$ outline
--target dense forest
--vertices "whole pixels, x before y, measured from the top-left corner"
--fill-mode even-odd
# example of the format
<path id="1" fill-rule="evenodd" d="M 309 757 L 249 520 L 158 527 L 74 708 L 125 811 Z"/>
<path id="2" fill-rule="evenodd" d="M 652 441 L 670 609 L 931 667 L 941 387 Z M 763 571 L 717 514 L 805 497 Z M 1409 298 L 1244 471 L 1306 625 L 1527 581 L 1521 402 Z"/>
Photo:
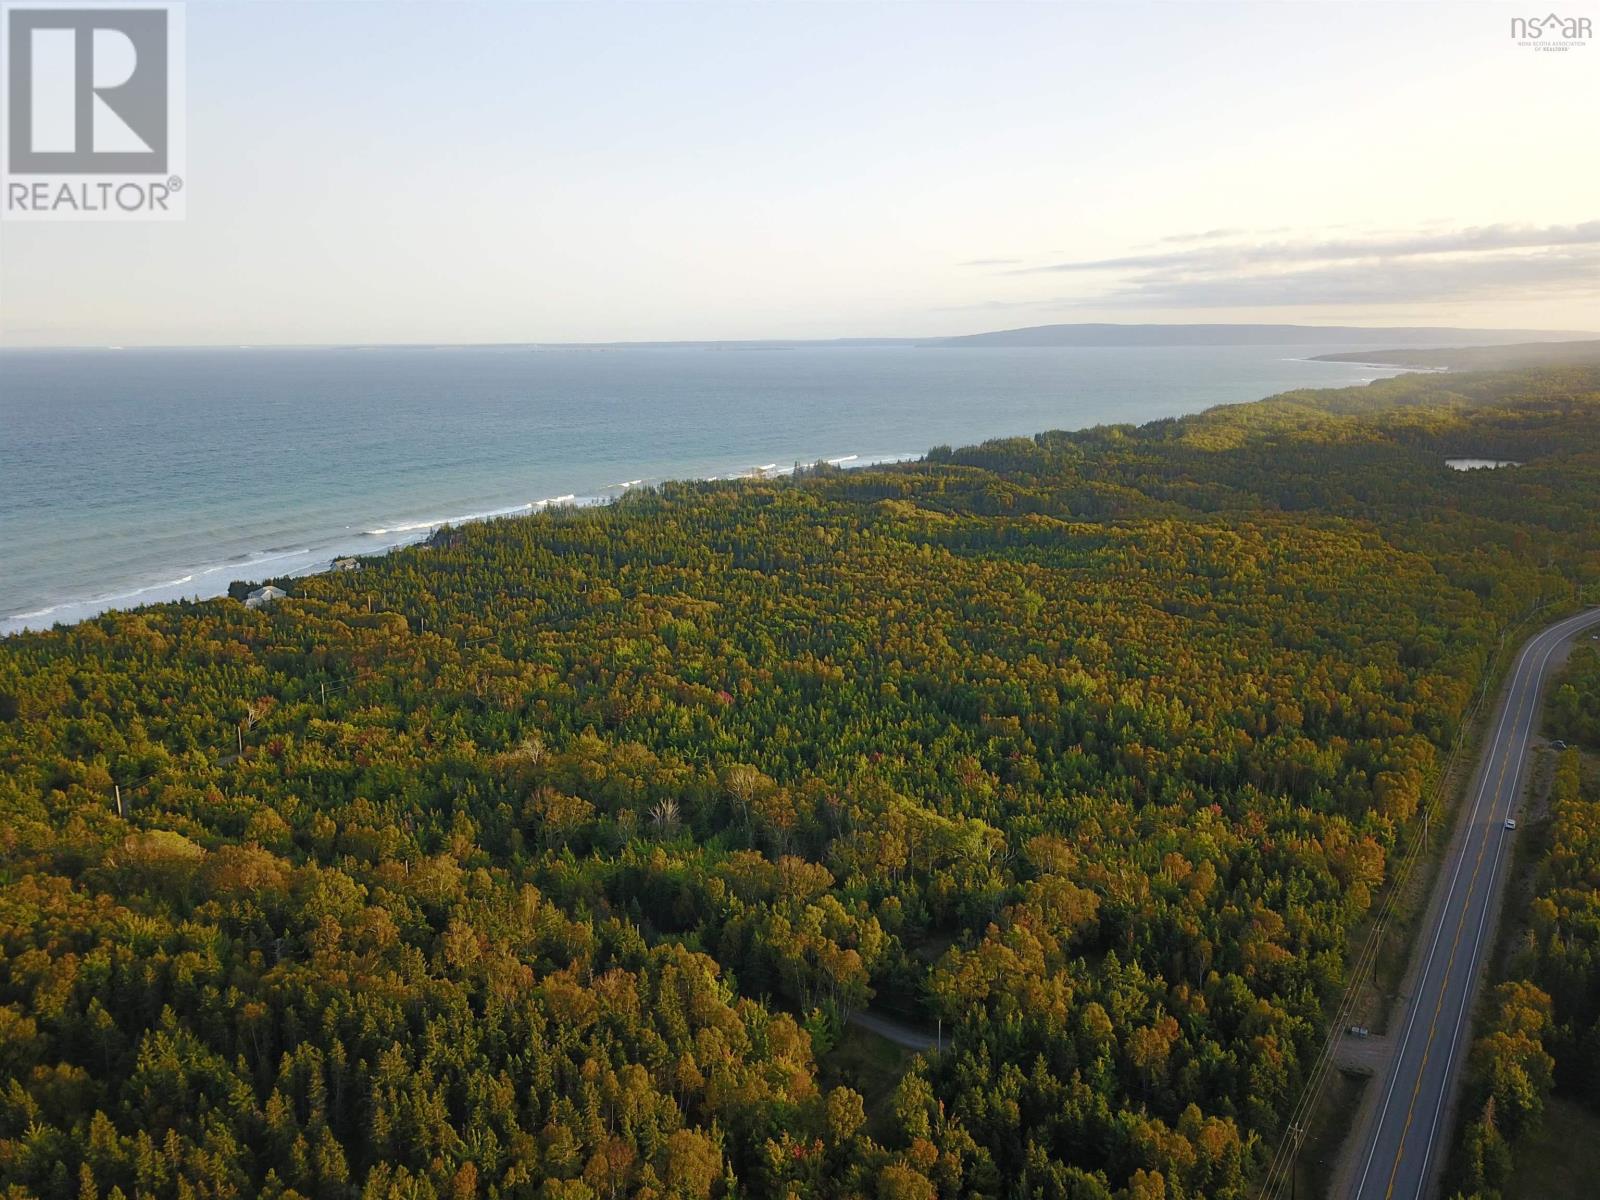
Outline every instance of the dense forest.
<path id="1" fill-rule="evenodd" d="M 1569 1096 L 1600 1118 L 1600 784 L 1583 755 L 1600 753 L 1600 655 L 1591 643 L 1577 645 L 1550 700 L 1547 726 L 1554 736 L 1575 742 L 1559 753 L 1549 795 L 1549 821 L 1536 871 L 1533 901 L 1507 970 L 1488 1000 L 1486 1028 L 1480 1026 L 1468 1065 L 1463 1125 L 1454 1168 L 1463 1194 L 1495 1200 L 1514 1177 L 1519 1144 L 1536 1131 L 1552 1094 Z"/>
<path id="2" fill-rule="evenodd" d="M 1260 1170 L 1318 1047 L 1348 947 L 1504 636 L 1542 605 L 1569 605 L 1600 579 L 1600 368 L 1402 378 L 1339 392 L 1298 393 L 1179 420 L 936 449 L 922 463 L 758 481 L 665 484 L 612 505 L 462 527 L 349 572 L 280 581 L 290 596 L 258 610 L 231 599 L 151 607 L 0 642 L 0 1186 L 5 1197 L 735 1197 L 1088 1200 L 1242 1196 Z M 870 1009 L 943 1035 L 879 1096 L 827 1068 L 851 1015 Z M 1461 473 L 1443 463 L 1456 455 L 1518 460 L 1519 468 Z M 1558 1013 L 1564 988 L 1596 994 L 1574 965 L 1547 985 Z"/>
<path id="3" fill-rule="evenodd" d="M 1584 747 L 1600 754 L 1600 650 L 1593 645 L 1581 643 L 1574 647 L 1551 697 L 1546 723 L 1552 736 Z"/>

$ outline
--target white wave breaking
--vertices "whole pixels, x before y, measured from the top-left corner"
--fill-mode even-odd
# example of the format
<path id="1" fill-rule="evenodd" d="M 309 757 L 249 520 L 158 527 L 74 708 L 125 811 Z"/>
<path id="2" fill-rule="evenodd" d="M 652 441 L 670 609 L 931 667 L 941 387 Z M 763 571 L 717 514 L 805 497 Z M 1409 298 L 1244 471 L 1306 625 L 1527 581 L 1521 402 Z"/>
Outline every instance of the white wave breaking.
<path id="1" fill-rule="evenodd" d="M 225 594 L 231 581 L 281 575 L 302 576 L 327 571 L 338 558 L 386 552 L 415 543 L 443 526 L 455 526 L 561 508 L 598 506 L 615 502 L 617 494 L 646 485 L 648 476 L 608 484 L 597 494 L 566 493 L 509 506 L 444 517 L 408 518 L 364 529 L 340 538 L 336 535 L 306 546 L 278 546 L 184 569 L 170 578 L 74 597 L 0 617 L 0 637 L 65 623 L 73 623 L 111 610 L 131 608 L 150 603 L 211 598 Z M 821 459 L 830 465 L 857 468 L 916 460 L 917 454 L 862 455 L 850 454 Z M 791 475 L 796 468 L 772 462 L 729 474 L 701 476 L 706 480 L 747 480 Z M 281 569 L 260 575 L 260 567 L 282 563 Z"/>

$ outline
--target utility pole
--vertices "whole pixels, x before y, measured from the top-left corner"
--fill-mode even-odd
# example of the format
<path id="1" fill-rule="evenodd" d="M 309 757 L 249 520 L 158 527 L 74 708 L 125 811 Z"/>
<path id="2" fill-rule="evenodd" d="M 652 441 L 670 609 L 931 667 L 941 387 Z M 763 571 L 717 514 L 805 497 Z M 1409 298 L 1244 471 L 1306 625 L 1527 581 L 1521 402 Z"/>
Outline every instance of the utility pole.
<path id="1" fill-rule="evenodd" d="M 114 784 L 115 800 L 118 818 L 124 818 L 125 812 L 123 802 L 120 791 L 120 785 Z"/>
<path id="2" fill-rule="evenodd" d="M 242 756 L 243 747 L 242 743 L 243 723 L 241 722 L 236 727 L 238 753 Z"/>
<path id="3" fill-rule="evenodd" d="M 1291 1147 L 1290 1175 L 1291 1195 L 1291 1200 L 1297 1200 L 1297 1177 L 1298 1155 L 1303 1135 L 1303 1127 L 1296 1122 L 1290 1125 Z"/>

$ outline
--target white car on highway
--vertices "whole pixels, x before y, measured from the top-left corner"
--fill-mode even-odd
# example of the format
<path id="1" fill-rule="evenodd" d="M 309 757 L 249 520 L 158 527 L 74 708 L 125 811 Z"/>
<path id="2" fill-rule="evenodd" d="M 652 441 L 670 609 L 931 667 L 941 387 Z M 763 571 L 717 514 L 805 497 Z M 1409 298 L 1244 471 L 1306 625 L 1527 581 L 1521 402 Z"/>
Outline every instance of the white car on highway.
<path id="1" fill-rule="evenodd" d="M 1514 831 L 1517 827 L 1517 823 L 1515 818 L 1507 817 L 1504 822 L 1504 828 L 1508 831 Z"/>

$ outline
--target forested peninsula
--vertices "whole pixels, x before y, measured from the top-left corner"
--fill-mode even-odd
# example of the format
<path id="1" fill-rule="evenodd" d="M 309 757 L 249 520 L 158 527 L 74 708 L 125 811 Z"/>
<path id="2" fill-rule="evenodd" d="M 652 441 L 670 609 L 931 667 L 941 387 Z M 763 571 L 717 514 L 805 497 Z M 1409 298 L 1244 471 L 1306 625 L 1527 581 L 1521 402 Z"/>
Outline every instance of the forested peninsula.
<path id="1" fill-rule="evenodd" d="M 935 449 L 921 462 L 781 479 L 663 484 L 610 505 L 467 526 L 351 570 L 282 582 L 284 599 L 159 605 L 0 642 L 0 1189 L 10 1198 L 437 1197 L 1153 1200 L 1248 1195 L 1316 1054 L 1349 951 L 1499 649 L 1523 621 L 1595 598 L 1600 581 L 1600 367 L 1565 366 L 1498 374 L 1406 376 L 1351 390 L 1295 393 L 1176 420 Z M 848 1018 L 869 1011 L 930 1034 L 927 1052 L 877 1054 Z M 1461 472 L 1447 458 L 1511 460 L 1517 467 Z"/>

